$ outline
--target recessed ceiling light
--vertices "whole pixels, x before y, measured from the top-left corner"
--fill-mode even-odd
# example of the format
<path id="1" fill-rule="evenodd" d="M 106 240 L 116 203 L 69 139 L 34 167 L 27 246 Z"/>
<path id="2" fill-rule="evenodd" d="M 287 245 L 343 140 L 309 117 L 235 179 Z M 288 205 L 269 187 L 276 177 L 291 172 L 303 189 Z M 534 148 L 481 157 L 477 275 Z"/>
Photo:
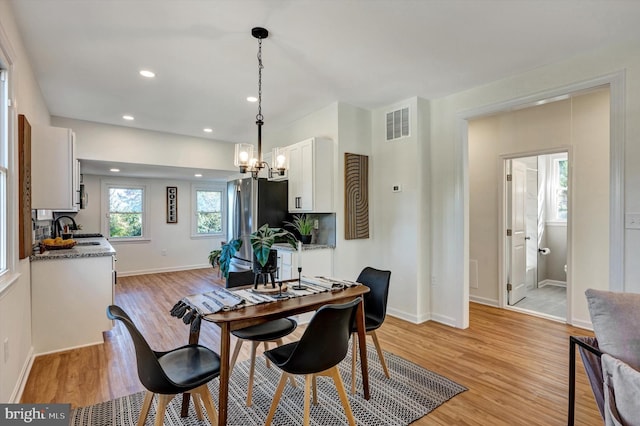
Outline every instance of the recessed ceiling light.
<path id="1" fill-rule="evenodd" d="M 250 96 L 245 99 L 249 102 L 257 102 L 258 99 L 257 98 L 253 96 Z"/>
<path id="2" fill-rule="evenodd" d="M 149 70 L 140 70 L 139 73 L 142 76 L 147 78 L 151 78 L 155 77 L 155 73 Z"/>
<path id="3" fill-rule="evenodd" d="M 134 117 L 130 115 L 124 115 L 121 117 L 125 120 L 131 121 L 134 120 Z"/>
<path id="4" fill-rule="evenodd" d="M 204 128 L 203 131 L 207 133 L 210 133 L 214 130 L 211 128 Z"/>
<path id="5" fill-rule="evenodd" d="M 194 174 L 194 176 L 198 178 L 199 178 L 203 176 L 202 174 L 198 173 Z"/>
<path id="6" fill-rule="evenodd" d="M 111 168 L 110 171 L 113 172 L 120 172 L 120 169 L 116 168 Z"/>

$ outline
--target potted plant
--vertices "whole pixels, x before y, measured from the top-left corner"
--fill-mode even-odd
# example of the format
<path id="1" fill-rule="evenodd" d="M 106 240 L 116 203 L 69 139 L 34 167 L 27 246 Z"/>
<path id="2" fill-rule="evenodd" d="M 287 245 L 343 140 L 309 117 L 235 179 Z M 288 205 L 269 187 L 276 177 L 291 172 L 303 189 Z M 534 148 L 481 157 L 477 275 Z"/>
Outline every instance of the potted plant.
<path id="1" fill-rule="evenodd" d="M 274 262 L 275 254 L 271 254 L 272 250 L 272 245 L 277 242 L 282 241 L 289 243 L 292 248 L 296 249 L 296 240 L 294 235 L 287 230 L 280 228 L 271 228 L 266 224 L 261 226 L 258 230 L 250 234 L 250 240 L 255 259 L 254 272 L 257 273 L 269 272 L 269 268 L 273 268 L 274 263 L 268 263 L 271 255 L 272 262 Z M 242 244 L 242 239 L 234 239 L 223 245 L 218 249 L 212 250 L 209 255 L 209 261 L 213 267 L 219 264 L 222 275 L 227 279 L 231 260 Z"/>
<path id="2" fill-rule="evenodd" d="M 293 215 L 293 222 L 285 221 L 284 223 L 289 226 L 293 228 L 299 233 L 300 237 L 300 241 L 304 244 L 309 244 L 311 241 L 314 221 L 305 214 L 299 215 Z"/>
<path id="3" fill-rule="evenodd" d="M 231 260 L 242 244 L 242 240 L 236 239 L 222 245 L 220 249 L 215 249 L 210 252 L 208 257 L 209 263 L 215 268 L 217 264 L 220 269 L 221 274 L 227 279 Z"/>

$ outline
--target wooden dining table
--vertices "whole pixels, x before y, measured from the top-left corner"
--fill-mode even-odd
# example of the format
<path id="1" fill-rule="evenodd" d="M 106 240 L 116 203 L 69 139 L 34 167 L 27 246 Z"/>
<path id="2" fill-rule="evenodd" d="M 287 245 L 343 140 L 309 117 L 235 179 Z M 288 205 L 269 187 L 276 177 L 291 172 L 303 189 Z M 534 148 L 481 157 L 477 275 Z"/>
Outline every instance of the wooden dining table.
<path id="1" fill-rule="evenodd" d="M 216 324 L 221 328 L 220 354 L 221 364 L 219 380 L 218 425 L 226 425 L 228 412 L 227 413 L 229 381 L 230 341 L 231 331 L 267 322 L 276 319 L 317 310 L 323 305 L 348 302 L 369 292 L 369 288 L 364 285 L 358 285 L 338 290 L 330 291 L 276 301 L 269 303 L 248 306 L 243 308 L 204 315 L 201 320 Z M 359 346 L 361 371 L 364 397 L 368 400 L 370 396 L 366 342 L 365 319 L 363 302 L 358 304 L 356 315 L 356 321 Z M 190 327 L 189 344 L 198 343 L 200 327 Z M 182 417 L 187 416 L 189 404 L 189 395 L 184 393 L 182 405 Z"/>

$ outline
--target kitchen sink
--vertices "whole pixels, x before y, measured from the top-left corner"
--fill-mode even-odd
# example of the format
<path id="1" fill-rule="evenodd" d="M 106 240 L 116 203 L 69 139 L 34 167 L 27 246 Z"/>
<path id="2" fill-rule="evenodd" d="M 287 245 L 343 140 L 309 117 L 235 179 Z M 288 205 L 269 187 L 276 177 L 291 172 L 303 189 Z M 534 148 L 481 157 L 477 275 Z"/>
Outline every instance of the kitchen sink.
<path id="1" fill-rule="evenodd" d="M 75 245 L 78 246 L 89 246 L 100 245 L 100 242 L 94 241 L 82 241 L 84 242 L 79 242 Z"/>

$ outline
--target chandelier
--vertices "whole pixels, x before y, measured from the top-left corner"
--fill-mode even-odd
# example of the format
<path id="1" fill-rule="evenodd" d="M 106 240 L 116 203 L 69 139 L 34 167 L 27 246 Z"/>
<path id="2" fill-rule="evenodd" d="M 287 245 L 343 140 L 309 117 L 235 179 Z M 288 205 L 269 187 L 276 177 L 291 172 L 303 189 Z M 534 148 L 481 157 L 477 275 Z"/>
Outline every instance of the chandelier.
<path id="1" fill-rule="evenodd" d="M 287 168 L 287 158 L 286 151 L 281 148 L 274 148 L 272 152 L 272 167 L 262 159 L 262 127 L 264 123 L 264 118 L 262 114 L 261 102 L 262 98 L 262 71 L 263 67 L 262 58 L 262 40 L 267 38 L 269 33 L 265 28 L 259 27 L 254 27 L 251 32 L 252 36 L 258 40 L 258 112 L 256 116 L 256 124 L 258 128 L 257 154 L 254 158 L 254 146 L 251 144 L 235 144 L 235 152 L 234 165 L 239 168 L 240 173 L 251 173 L 252 178 L 257 179 L 260 172 L 263 169 L 267 170 L 269 178 L 278 175 L 283 176 Z"/>

